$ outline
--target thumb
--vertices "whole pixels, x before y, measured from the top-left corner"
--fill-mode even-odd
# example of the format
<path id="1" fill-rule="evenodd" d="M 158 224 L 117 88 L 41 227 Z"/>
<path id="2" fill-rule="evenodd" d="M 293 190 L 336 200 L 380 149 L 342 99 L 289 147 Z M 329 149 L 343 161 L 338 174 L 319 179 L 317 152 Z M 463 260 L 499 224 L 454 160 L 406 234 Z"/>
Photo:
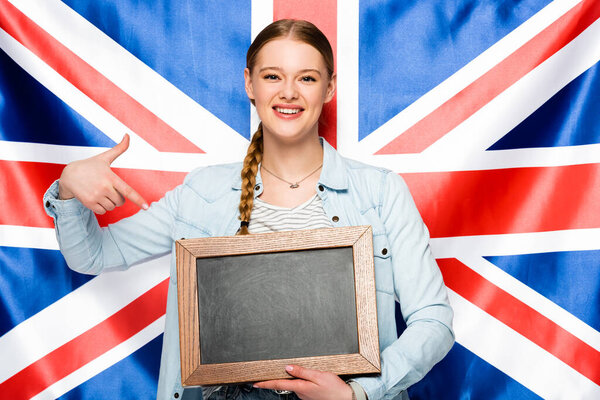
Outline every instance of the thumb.
<path id="1" fill-rule="evenodd" d="M 298 378 L 314 382 L 318 379 L 320 372 L 315 370 L 303 367 L 296 365 L 287 365 L 285 369 L 288 374 Z"/>
<path id="2" fill-rule="evenodd" d="M 121 142 L 116 145 L 110 149 L 100 154 L 99 157 L 105 161 L 109 164 L 112 164 L 115 160 L 117 158 L 121 155 L 128 149 L 130 140 L 129 135 L 125 134 Z"/>

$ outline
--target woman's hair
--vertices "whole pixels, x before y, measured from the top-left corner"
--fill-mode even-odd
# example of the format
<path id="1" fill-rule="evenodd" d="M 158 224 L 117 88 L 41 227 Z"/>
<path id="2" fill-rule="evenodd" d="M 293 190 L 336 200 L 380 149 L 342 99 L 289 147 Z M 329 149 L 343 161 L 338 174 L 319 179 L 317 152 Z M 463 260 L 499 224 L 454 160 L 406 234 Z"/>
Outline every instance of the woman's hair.
<path id="1" fill-rule="evenodd" d="M 315 48 L 322 55 L 330 79 L 334 74 L 334 59 L 331 45 L 323 33 L 314 25 L 307 21 L 301 20 L 283 19 L 271 23 L 259 33 L 248 49 L 246 59 L 246 65 L 251 73 L 261 49 L 269 42 L 273 40 L 287 38 L 308 44 Z M 241 224 L 238 234 L 249 234 L 248 227 L 253 206 L 255 182 L 259 164 L 262 160 L 263 150 L 263 140 L 262 123 L 260 123 L 258 129 L 253 136 L 247 152 L 241 172 L 242 182 L 242 188 L 239 209 Z"/>

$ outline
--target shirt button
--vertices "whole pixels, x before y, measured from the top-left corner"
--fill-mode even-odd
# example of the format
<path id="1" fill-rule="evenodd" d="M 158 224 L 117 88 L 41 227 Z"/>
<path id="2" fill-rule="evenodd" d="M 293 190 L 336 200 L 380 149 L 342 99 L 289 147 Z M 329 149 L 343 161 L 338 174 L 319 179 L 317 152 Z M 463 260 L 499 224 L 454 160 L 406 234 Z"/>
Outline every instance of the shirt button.
<path id="1" fill-rule="evenodd" d="M 46 201 L 45 205 L 48 209 L 49 208 L 51 204 L 50 203 L 49 201 Z"/>
<path id="2" fill-rule="evenodd" d="M 337 216 L 333 216 L 332 219 L 333 222 L 337 222 L 339 221 L 339 217 Z"/>
<path id="3" fill-rule="evenodd" d="M 383 255 L 386 255 L 388 252 L 387 248 L 383 248 L 381 252 Z"/>
<path id="4" fill-rule="evenodd" d="M 256 185 L 254 188 L 254 190 L 258 191 L 259 189 L 260 191 L 260 185 Z"/>
<path id="5" fill-rule="evenodd" d="M 179 398 L 179 393 L 175 392 L 177 393 L 174 393 L 174 398 L 177 398 L 175 399 Z"/>
<path id="6" fill-rule="evenodd" d="M 322 191 L 320 192 L 324 191 L 324 189 L 323 185 L 319 185 L 318 187 L 319 191 Z"/>

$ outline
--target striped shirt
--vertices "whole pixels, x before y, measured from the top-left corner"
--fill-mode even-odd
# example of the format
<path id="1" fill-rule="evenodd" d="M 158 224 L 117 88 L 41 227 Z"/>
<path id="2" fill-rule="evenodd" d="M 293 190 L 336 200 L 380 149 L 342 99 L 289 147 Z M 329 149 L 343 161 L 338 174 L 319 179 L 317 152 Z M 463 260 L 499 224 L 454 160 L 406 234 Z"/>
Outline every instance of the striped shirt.
<path id="1" fill-rule="evenodd" d="M 250 233 L 264 233 L 291 230 L 311 229 L 331 227 L 332 225 L 324 211 L 321 198 L 316 194 L 304 203 L 293 208 L 285 208 L 269 204 L 259 198 L 255 198 L 249 226 Z"/>

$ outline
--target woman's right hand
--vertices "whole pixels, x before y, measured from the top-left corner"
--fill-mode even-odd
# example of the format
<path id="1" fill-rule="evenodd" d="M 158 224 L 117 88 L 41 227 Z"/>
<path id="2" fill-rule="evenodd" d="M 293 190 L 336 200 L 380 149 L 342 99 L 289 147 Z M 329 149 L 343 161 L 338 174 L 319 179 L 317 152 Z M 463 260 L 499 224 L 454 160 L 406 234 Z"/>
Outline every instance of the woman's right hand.
<path id="1" fill-rule="evenodd" d="M 64 169 L 59 180 L 59 198 L 63 200 L 75 197 L 86 207 L 97 214 L 102 214 L 124 204 L 126 198 L 130 200 L 143 209 L 148 209 L 147 201 L 111 170 L 110 166 L 113 161 L 127 150 L 129 143 L 129 135 L 126 134 L 120 143 L 107 151 L 90 158 L 69 163 Z"/>

